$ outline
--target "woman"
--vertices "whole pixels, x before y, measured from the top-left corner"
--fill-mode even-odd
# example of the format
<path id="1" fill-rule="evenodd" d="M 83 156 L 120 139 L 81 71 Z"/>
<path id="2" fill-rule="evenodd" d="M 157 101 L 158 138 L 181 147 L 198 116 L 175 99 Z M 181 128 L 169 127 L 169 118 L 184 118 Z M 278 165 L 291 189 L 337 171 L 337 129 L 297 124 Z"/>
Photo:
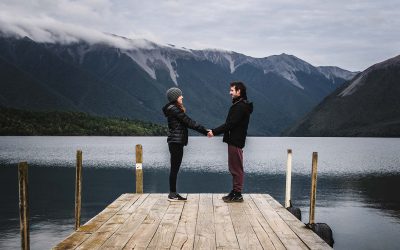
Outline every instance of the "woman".
<path id="1" fill-rule="evenodd" d="M 183 105 L 183 100 L 182 91 L 178 88 L 170 88 L 166 93 L 168 103 L 163 107 L 163 111 L 168 120 L 168 126 L 169 130 L 167 139 L 170 155 L 170 164 L 171 164 L 169 180 L 170 188 L 170 192 L 168 196 L 168 200 L 173 201 L 186 201 L 187 199 L 179 195 L 176 191 L 176 187 L 177 175 L 179 171 L 183 155 L 183 147 L 188 144 L 188 128 L 195 130 L 203 135 L 207 135 L 208 131 L 202 126 L 188 117 L 185 113 L 186 110 Z"/>

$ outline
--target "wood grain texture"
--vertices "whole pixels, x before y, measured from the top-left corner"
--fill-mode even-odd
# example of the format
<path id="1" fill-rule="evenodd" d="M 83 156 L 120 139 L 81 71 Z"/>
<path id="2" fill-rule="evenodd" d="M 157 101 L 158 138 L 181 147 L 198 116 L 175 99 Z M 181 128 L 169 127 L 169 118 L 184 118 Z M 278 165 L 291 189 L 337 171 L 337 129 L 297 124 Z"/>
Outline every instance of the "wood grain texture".
<path id="1" fill-rule="evenodd" d="M 26 250 L 30 250 L 30 243 L 29 220 L 29 207 L 28 184 L 28 166 L 27 162 L 20 162 L 18 166 L 19 193 L 19 200 L 20 222 L 21 245 L 21 249 Z"/>
<path id="2" fill-rule="evenodd" d="M 250 194 L 244 195 L 244 203 L 223 203 L 221 194 L 189 194 L 187 202 L 171 202 L 167 200 L 167 194 L 124 194 L 108 206 L 104 210 L 57 245 L 54 249 L 172 249 L 277 249 L 332 249 L 312 231 L 308 229 L 282 206 L 269 195 L 261 194 Z"/>

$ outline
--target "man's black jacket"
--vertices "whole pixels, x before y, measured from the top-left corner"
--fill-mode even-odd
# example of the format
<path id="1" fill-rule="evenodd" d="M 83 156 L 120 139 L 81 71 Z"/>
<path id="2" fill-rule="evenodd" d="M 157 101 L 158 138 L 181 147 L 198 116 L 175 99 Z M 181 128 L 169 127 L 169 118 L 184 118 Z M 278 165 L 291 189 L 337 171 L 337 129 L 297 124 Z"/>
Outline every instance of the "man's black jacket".
<path id="1" fill-rule="evenodd" d="M 188 127 L 204 135 L 207 135 L 207 130 L 201 125 L 194 121 L 175 105 L 173 103 L 169 103 L 163 107 L 164 114 L 168 119 L 168 134 L 167 143 L 176 143 L 186 145 L 188 144 Z"/>
<path id="2" fill-rule="evenodd" d="M 235 102 L 234 102 L 230 109 L 225 123 L 218 127 L 212 130 L 214 135 L 218 135 L 224 133 L 223 141 L 230 145 L 232 145 L 240 148 L 244 148 L 250 116 L 253 111 L 253 104 L 243 99 L 241 99 Z"/>

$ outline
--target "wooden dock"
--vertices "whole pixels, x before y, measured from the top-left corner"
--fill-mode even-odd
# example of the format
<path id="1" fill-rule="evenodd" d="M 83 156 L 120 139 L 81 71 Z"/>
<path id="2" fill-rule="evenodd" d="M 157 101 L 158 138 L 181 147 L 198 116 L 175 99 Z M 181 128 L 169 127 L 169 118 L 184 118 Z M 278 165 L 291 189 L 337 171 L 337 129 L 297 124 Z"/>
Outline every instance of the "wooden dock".
<path id="1" fill-rule="evenodd" d="M 222 194 L 188 194 L 188 202 L 169 202 L 166 194 L 123 194 L 101 212 L 52 249 L 333 249 L 270 196 L 265 194 L 245 194 L 243 203 L 225 203 L 221 200 Z"/>

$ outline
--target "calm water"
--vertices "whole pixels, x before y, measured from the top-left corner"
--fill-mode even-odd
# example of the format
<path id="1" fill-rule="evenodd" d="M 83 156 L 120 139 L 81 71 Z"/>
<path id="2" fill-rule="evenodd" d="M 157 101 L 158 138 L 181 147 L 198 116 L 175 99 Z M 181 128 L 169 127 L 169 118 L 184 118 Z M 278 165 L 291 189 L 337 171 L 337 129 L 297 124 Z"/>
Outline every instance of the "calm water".
<path id="1" fill-rule="evenodd" d="M 316 221 L 326 223 L 333 229 L 335 241 L 334 249 L 398 249 L 400 242 L 400 163 L 400 138 L 257 138 L 248 138 L 245 150 L 245 193 L 269 193 L 282 204 L 284 199 L 286 156 L 286 150 L 290 147 L 293 151 L 292 201 L 302 210 L 303 222 L 308 222 L 308 213 L 310 185 L 311 155 L 315 150 L 319 153 Z M 74 226 L 74 201 L 75 155 L 77 149 L 82 149 L 84 158 L 82 219 L 83 223 L 95 215 L 122 193 L 134 191 L 134 178 L 133 169 L 135 157 L 135 144 L 142 144 L 144 152 L 144 192 L 168 192 L 168 149 L 164 137 L 0 137 L 0 193 L 1 197 L 0 216 L 0 249 L 16 249 L 20 248 L 18 201 L 18 189 L 16 164 L 20 161 L 29 161 L 29 182 L 31 229 L 31 249 L 48 249 L 71 233 Z M 222 143 L 220 138 L 191 137 L 189 145 L 186 149 L 178 182 L 178 192 L 229 192 L 231 180 L 226 164 L 227 155 L 226 144 Z"/>

